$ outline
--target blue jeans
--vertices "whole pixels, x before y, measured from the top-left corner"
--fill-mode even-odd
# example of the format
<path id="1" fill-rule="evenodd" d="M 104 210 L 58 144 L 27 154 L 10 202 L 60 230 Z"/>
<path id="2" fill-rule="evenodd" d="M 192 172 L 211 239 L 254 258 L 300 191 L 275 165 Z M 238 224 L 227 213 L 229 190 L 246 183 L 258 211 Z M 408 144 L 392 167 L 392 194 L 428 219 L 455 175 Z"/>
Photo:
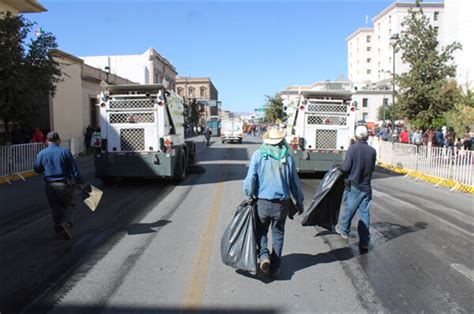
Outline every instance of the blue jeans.
<path id="1" fill-rule="evenodd" d="M 257 203 L 257 211 L 258 215 L 257 224 L 257 240 L 259 256 L 260 260 L 267 258 L 272 262 L 272 267 L 277 268 L 280 266 L 281 260 L 284 236 L 285 223 L 288 212 L 288 207 L 289 203 L 286 201 L 276 202 L 263 199 L 259 199 Z M 267 234 L 271 224 L 272 238 L 272 252 L 270 257 L 268 246 L 268 239 Z"/>
<path id="2" fill-rule="evenodd" d="M 370 220 L 370 214 L 369 210 L 372 202 L 372 192 L 365 192 L 358 189 L 351 185 L 350 190 L 346 190 L 343 197 L 344 203 L 344 207 L 340 214 L 338 223 L 341 231 L 346 234 L 349 234 L 350 230 L 351 222 L 356 212 L 358 211 L 359 220 L 358 225 L 359 240 L 361 245 L 368 245 L 370 241 L 370 234 L 369 230 Z"/>

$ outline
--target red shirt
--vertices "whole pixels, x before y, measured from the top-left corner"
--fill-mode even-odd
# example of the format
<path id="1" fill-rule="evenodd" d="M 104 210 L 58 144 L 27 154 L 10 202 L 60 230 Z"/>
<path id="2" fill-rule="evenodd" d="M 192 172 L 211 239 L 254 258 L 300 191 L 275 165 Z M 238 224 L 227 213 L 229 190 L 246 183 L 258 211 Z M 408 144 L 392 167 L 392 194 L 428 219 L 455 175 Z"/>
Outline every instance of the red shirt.
<path id="1" fill-rule="evenodd" d="M 400 134 L 400 142 L 403 143 L 409 143 L 409 132 L 407 131 L 402 131 Z"/>

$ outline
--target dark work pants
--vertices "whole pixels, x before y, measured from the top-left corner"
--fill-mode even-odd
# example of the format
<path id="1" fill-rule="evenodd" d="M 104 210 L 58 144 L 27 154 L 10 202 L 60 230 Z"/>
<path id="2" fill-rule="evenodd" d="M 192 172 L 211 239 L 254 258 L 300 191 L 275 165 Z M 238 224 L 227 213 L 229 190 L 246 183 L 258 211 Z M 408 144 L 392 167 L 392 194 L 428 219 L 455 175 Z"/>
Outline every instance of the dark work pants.
<path id="1" fill-rule="evenodd" d="M 72 186 L 61 183 L 55 183 L 51 184 L 46 184 L 46 194 L 52 213 L 54 224 L 54 231 L 59 232 L 62 230 L 61 225 L 70 228 L 72 225 L 72 221 L 74 210 L 73 190 Z"/>
<path id="2" fill-rule="evenodd" d="M 284 237 L 285 223 L 288 212 L 289 205 L 288 201 L 278 202 L 268 201 L 270 200 L 259 199 L 257 203 L 257 211 L 258 215 L 257 224 L 257 242 L 259 249 L 259 259 L 269 258 L 272 264 L 272 267 L 277 268 L 280 266 L 281 260 Z M 272 247 L 273 245 L 271 256 L 269 256 L 268 241 L 267 234 L 271 224 L 272 238 Z"/>

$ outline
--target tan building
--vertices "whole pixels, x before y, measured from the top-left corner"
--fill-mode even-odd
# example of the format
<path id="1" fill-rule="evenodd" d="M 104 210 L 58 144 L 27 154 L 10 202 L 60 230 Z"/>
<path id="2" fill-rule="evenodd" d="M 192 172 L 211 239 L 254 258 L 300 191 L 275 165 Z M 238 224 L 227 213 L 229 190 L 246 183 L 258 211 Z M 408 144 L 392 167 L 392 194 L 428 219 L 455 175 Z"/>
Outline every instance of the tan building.
<path id="1" fill-rule="evenodd" d="M 201 124 L 205 124 L 205 122 L 214 119 L 219 119 L 221 109 L 218 100 L 218 92 L 210 78 L 206 77 L 176 77 L 176 92 L 185 99 L 195 99 L 204 105 L 204 111 Z"/>
<path id="2" fill-rule="evenodd" d="M 0 13 L 11 12 L 14 16 L 22 13 L 38 13 L 47 11 L 47 9 L 35 0 L 0 0 Z"/>
<path id="3" fill-rule="evenodd" d="M 97 126 L 98 122 L 98 112 L 96 108 L 97 96 L 101 90 L 101 84 L 108 80 L 109 84 L 129 84 L 133 82 L 85 64 L 83 60 L 60 50 L 52 50 L 53 58 L 61 64 L 62 80 L 57 83 L 55 96 L 51 98 L 42 109 L 37 121 L 32 124 L 36 127 L 58 131 L 62 138 L 71 140 L 71 150 L 74 155 L 83 152 L 85 148 L 84 136 L 85 130 L 88 125 Z"/>

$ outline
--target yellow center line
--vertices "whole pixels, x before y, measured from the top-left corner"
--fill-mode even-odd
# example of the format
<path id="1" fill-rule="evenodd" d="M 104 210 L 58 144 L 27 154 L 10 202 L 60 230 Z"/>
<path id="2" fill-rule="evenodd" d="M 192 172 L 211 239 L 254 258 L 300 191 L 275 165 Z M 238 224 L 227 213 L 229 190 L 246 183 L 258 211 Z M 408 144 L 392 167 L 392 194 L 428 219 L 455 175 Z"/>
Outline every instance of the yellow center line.
<path id="1" fill-rule="evenodd" d="M 210 258 L 211 257 L 212 245 L 215 233 L 218 215 L 221 203 L 225 185 L 223 180 L 227 169 L 227 165 L 224 165 L 214 199 L 207 226 L 203 235 L 198 252 L 198 257 L 194 265 L 191 279 L 187 287 L 185 295 L 182 302 L 182 308 L 185 313 L 188 310 L 195 310 L 201 306 L 204 293 L 205 284 L 206 284 Z"/>

